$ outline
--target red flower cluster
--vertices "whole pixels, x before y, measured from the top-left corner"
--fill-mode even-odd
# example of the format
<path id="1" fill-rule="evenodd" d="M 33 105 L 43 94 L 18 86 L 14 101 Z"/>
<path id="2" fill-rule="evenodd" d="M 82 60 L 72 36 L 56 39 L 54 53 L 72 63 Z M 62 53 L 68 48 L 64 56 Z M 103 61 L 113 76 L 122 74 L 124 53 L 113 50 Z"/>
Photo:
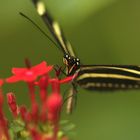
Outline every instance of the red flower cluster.
<path id="1" fill-rule="evenodd" d="M 17 105 L 15 95 L 11 92 L 7 94 L 7 99 L 9 107 L 12 113 L 15 120 L 20 120 L 24 125 L 23 130 L 26 131 L 28 136 L 31 136 L 32 140 L 59 140 L 57 139 L 64 140 L 69 140 L 64 136 L 58 137 L 58 133 L 60 130 L 59 125 L 60 115 L 61 113 L 63 100 L 60 91 L 60 86 L 61 84 L 70 82 L 73 78 L 73 76 L 67 77 L 61 80 L 57 78 L 50 78 L 49 73 L 53 68 L 53 66 L 48 66 L 43 60 L 43 62 L 35 66 L 26 68 L 13 68 L 12 70 L 13 76 L 10 77 L 5 80 L 5 83 L 14 83 L 19 81 L 23 81 L 27 83 L 29 91 L 29 94 L 31 102 L 31 109 L 29 110 L 25 105 L 21 105 L 21 106 Z M 4 115 L 2 110 L 3 104 L 3 97 L 2 90 L 0 90 L 0 139 L 8 140 L 12 140 L 10 138 L 7 121 Z M 35 88 L 36 86 L 39 87 L 39 93 L 41 102 L 41 106 L 37 101 L 36 99 Z M 51 93 L 48 93 L 48 87 L 51 86 Z M 0 80 L 0 86 L 4 85 L 3 84 L 3 80 Z M 42 129 L 38 127 L 42 124 Z"/>

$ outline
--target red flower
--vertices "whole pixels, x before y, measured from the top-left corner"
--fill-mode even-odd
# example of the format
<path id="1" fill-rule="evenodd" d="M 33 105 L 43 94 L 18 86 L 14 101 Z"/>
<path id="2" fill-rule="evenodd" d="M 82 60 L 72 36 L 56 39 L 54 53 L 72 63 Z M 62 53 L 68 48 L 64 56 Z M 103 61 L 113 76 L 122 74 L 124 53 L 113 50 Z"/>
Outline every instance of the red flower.
<path id="1" fill-rule="evenodd" d="M 58 79 L 56 78 L 57 79 L 52 79 L 51 82 L 52 88 L 52 92 L 50 96 L 48 97 L 47 102 L 48 118 L 49 120 L 53 122 L 57 122 L 59 119 L 61 109 L 62 103 L 62 98 L 60 92 L 60 83 Z"/>
<path id="2" fill-rule="evenodd" d="M 18 117 L 17 116 L 19 112 L 18 105 L 17 107 L 16 99 L 13 93 L 8 93 L 7 96 L 7 101 L 11 111 L 13 113 L 14 117 Z"/>
<path id="3" fill-rule="evenodd" d="M 60 94 L 54 93 L 55 94 L 52 93 L 48 98 L 47 103 L 48 115 L 48 119 L 53 122 L 54 122 L 58 121 L 61 109 L 62 103 L 62 98 Z"/>
<path id="4" fill-rule="evenodd" d="M 2 92 L 0 88 L 0 137 L 3 137 L 7 140 L 9 140 L 8 127 L 7 122 L 2 109 L 3 107 L 4 98 Z"/>
<path id="5" fill-rule="evenodd" d="M 49 75 L 47 74 L 43 76 L 42 76 L 39 81 L 38 84 L 38 85 L 40 89 L 40 96 L 42 103 L 46 100 L 47 94 L 47 88 L 49 84 Z"/>
<path id="6" fill-rule="evenodd" d="M 60 85 L 61 84 L 70 82 L 78 75 L 72 75 L 74 76 L 69 76 L 63 79 L 59 80 Z"/>
<path id="7" fill-rule="evenodd" d="M 42 137 L 40 133 L 34 128 L 31 128 L 29 129 L 33 140 L 42 140 Z"/>
<path id="8" fill-rule="evenodd" d="M 60 88 L 60 84 L 63 84 L 71 82 L 76 76 L 77 75 L 72 75 L 74 76 L 69 76 L 63 79 L 59 80 L 58 78 L 50 79 L 49 80 L 49 81 L 52 85 L 53 92 L 56 90 L 60 92 L 59 89 L 60 91 L 59 86 Z"/>
<path id="9" fill-rule="evenodd" d="M 25 121 L 26 121 L 27 113 L 28 113 L 27 110 L 26 106 L 20 106 L 19 110 L 20 112 L 21 118 Z"/>
<path id="10" fill-rule="evenodd" d="M 4 82 L 1 78 L 0 81 L 0 88 L 3 84 Z"/>
<path id="11" fill-rule="evenodd" d="M 33 103 L 32 105 L 31 114 L 32 120 L 36 122 L 38 121 L 38 118 L 39 108 L 37 103 Z"/>
<path id="12" fill-rule="evenodd" d="M 35 66 L 28 68 L 14 68 L 13 67 L 12 72 L 14 75 L 6 79 L 7 82 L 10 83 L 21 81 L 31 82 L 35 80 L 36 80 L 37 77 L 45 74 L 52 70 L 52 67 L 54 66 L 47 66 L 46 62 L 44 60 L 43 62 Z"/>

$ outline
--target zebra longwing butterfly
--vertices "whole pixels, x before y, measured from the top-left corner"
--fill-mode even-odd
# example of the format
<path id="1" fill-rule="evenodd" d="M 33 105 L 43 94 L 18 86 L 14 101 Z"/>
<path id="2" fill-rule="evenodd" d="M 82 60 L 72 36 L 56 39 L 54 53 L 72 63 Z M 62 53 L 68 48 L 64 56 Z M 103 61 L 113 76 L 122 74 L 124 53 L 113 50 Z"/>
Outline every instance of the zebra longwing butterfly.
<path id="1" fill-rule="evenodd" d="M 96 90 L 101 91 L 116 90 L 123 89 L 121 90 L 130 89 L 140 89 L 140 66 L 132 65 L 81 65 L 80 63 L 80 59 L 76 57 L 75 52 L 74 52 L 72 47 L 68 41 L 66 39 L 59 24 L 51 17 L 45 6 L 43 2 L 39 0 L 32 0 L 36 8 L 37 12 L 42 18 L 44 22 L 47 26 L 52 34 L 57 43 L 60 47 L 64 55 L 63 60 L 64 63 L 66 67 L 66 73 L 68 76 L 76 73 L 77 75 L 78 76 L 74 79 L 73 86 L 75 89 L 76 85 L 78 85 L 83 88 L 86 89 L 94 91 Z M 68 111 L 70 111 L 72 107 L 72 98 L 70 99 L 68 103 Z M 70 95 L 73 95 L 73 91 L 76 91 L 72 89 Z"/>

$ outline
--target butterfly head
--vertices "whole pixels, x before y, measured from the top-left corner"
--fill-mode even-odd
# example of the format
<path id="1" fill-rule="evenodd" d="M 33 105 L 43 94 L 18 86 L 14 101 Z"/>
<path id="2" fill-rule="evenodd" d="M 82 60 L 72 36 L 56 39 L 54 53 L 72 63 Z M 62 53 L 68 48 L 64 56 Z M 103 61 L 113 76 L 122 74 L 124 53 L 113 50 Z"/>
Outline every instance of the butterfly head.
<path id="1" fill-rule="evenodd" d="M 66 74 L 69 75 L 73 75 L 76 71 L 77 70 L 80 68 L 80 59 L 73 57 L 67 54 L 65 54 L 63 58 L 63 61 L 66 66 Z"/>

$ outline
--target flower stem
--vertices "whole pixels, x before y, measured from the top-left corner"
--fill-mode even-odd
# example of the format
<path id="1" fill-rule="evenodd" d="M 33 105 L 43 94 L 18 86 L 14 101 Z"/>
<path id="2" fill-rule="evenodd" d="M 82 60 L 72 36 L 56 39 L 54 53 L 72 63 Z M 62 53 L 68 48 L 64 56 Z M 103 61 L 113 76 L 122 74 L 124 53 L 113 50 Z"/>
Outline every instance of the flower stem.
<path id="1" fill-rule="evenodd" d="M 34 104 L 36 102 L 35 99 L 35 91 L 34 82 L 28 82 L 29 93 L 32 104 Z"/>

